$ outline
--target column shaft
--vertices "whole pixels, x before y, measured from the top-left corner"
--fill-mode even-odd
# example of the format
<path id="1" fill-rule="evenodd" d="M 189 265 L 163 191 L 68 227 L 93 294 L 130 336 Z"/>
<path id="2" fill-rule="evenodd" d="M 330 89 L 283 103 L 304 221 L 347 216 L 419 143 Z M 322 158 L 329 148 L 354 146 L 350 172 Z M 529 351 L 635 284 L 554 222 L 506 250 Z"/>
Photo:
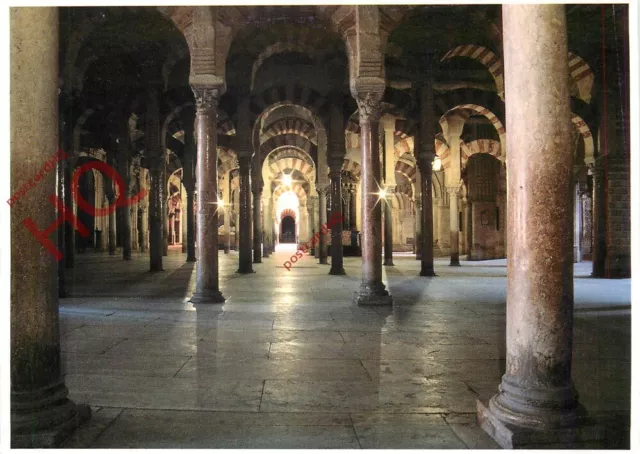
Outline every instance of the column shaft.
<path id="1" fill-rule="evenodd" d="M 261 209 L 262 187 L 259 186 L 258 176 L 253 181 L 256 188 L 253 192 L 253 263 L 262 263 L 262 232 Z"/>
<path id="2" fill-rule="evenodd" d="M 383 266 L 394 266 L 393 259 L 393 220 L 392 197 L 394 197 L 394 193 L 391 189 L 387 189 L 388 193 L 386 198 L 380 202 L 384 204 L 384 259 Z"/>
<path id="3" fill-rule="evenodd" d="M 450 222 L 450 266 L 460 266 L 459 257 L 459 219 L 458 196 L 461 187 L 448 187 L 447 190 L 449 194 Z"/>
<path id="4" fill-rule="evenodd" d="M 532 431 L 553 441 L 554 429 L 575 427 L 577 412 L 577 395 L 571 381 L 571 365 L 573 330 L 572 197 L 572 172 L 573 156 L 570 140 L 567 33 L 564 5 L 503 5 L 506 112 L 508 163 L 508 203 L 507 224 L 510 237 L 507 248 L 507 292 L 506 369 L 498 393 L 490 400 L 488 408 L 479 405 L 479 419 L 485 429 L 505 448 L 513 448 L 522 438 L 514 434 Z"/>
<path id="5" fill-rule="evenodd" d="M 434 155 L 428 153 L 422 158 L 421 181 L 421 199 L 422 203 L 421 214 L 421 262 L 421 267 L 420 276 L 435 276 L 434 266 L 433 239 L 433 220 L 432 173 L 431 169 L 432 161 Z"/>
<path id="6" fill-rule="evenodd" d="M 75 404 L 67 398 L 68 391 L 61 373 L 59 314 L 57 283 L 57 260 L 39 241 L 24 224 L 28 219 L 40 232 L 53 225 L 62 212 L 56 213 L 56 208 L 50 200 L 56 193 L 56 172 L 49 172 L 35 185 L 23 199 L 17 201 L 11 209 L 11 312 L 11 364 L 11 448 L 33 448 L 56 447 L 83 421 L 90 417 L 90 408 Z M 31 8 L 23 7 L 10 9 L 11 57 L 10 61 L 11 169 L 11 194 L 16 193 L 22 181 L 38 173 L 44 164 L 58 148 L 58 8 Z"/>
<path id="7" fill-rule="evenodd" d="M 218 194 L 217 187 L 218 181 L 217 160 L 217 107 L 219 92 L 216 88 L 193 87 L 196 102 L 197 148 L 196 178 L 197 190 L 197 214 L 196 285 L 196 290 L 190 301 L 195 304 L 212 303 L 221 303 L 225 301 L 219 289 L 218 250 Z"/>
<path id="8" fill-rule="evenodd" d="M 159 89 L 156 84 L 152 84 L 147 87 L 147 100 L 145 122 L 145 135 L 146 147 L 151 158 L 150 171 L 149 210 L 149 245 L 150 271 L 163 271 L 163 262 L 162 255 L 163 249 L 162 226 L 163 207 L 165 196 L 163 172 L 164 162 L 163 151 L 160 145 L 159 100 Z"/>
<path id="9" fill-rule="evenodd" d="M 252 243 L 251 220 L 251 185 L 250 180 L 251 160 L 251 156 L 239 156 L 239 241 L 239 273 L 253 273 L 252 262 Z"/>
<path id="10" fill-rule="evenodd" d="M 343 218 L 342 213 L 342 192 L 341 169 L 341 161 L 340 165 L 331 170 L 329 175 L 331 183 L 331 221 L 329 227 L 331 230 L 331 268 L 329 272 L 330 275 L 346 275 L 343 264 L 342 225 Z"/>
<path id="11" fill-rule="evenodd" d="M 355 293 L 355 302 L 360 305 L 383 305 L 392 304 L 392 299 L 382 281 L 381 232 L 381 202 L 378 195 L 381 184 L 379 149 L 379 126 L 381 93 L 363 93 L 355 98 L 358 103 L 361 132 L 362 164 L 361 183 L 362 255 L 362 281 L 359 288 Z"/>
<path id="12" fill-rule="evenodd" d="M 327 247 L 326 236 L 327 230 L 326 226 L 327 218 L 327 208 L 326 197 L 328 188 L 318 188 L 318 203 L 319 209 L 318 226 L 318 230 L 320 233 L 318 245 L 318 252 L 319 264 L 327 264 Z"/>

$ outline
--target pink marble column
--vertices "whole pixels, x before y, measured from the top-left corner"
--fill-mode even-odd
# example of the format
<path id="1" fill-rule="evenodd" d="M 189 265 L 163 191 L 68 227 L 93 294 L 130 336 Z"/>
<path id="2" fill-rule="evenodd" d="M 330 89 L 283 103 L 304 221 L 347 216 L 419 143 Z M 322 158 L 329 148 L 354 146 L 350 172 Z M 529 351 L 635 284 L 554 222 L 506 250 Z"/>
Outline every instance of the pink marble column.
<path id="1" fill-rule="evenodd" d="M 68 398 L 68 391 L 61 370 L 57 260 L 32 234 L 22 222 L 29 217 L 40 232 L 52 226 L 63 213 L 58 213 L 49 198 L 56 193 L 56 172 L 49 172 L 23 197 L 15 203 L 10 210 L 11 232 L 11 307 L 10 410 L 11 448 L 55 448 L 91 414 L 89 406 L 77 405 Z M 11 130 L 10 167 L 11 194 L 15 193 L 25 181 L 37 174 L 58 148 L 58 120 L 57 109 L 59 73 L 58 68 L 58 9 L 43 7 L 33 8 L 21 7 L 9 9 L 11 46 L 10 71 L 11 96 L 10 101 Z M 5 445 L 8 434 L 4 433 Z"/>
<path id="2" fill-rule="evenodd" d="M 497 394 L 486 404 L 478 402 L 478 417 L 482 427 L 504 448 L 520 447 L 528 443 L 571 443 L 578 423 L 578 400 L 571 378 L 573 327 L 572 200 L 572 171 L 573 157 L 570 139 L 570 119 L 567 51 L 567 31 L 564 5 L 518 5 L 503 5 L 507 147 L 508 151 L 508 202 L 507 225 L 509 237 L 507 257 L 507 293 L 506 370 Z"/>
<path id="3" fill-rule="evenodd" d="M 219 289 L 218 250 L 218 197 L 217 186 L 218 182 L 217 159 L 217 106 L 219 98 L 219 89 L 214 87 L 193 87 L 196 102 L 197 144 L 196 180 L 197 188 L 197 214 L 196 285 L 196 290 L 190 301 L 195 304 L 218 303 L 223 303 L 225 299 Z"/>
<path id="4" fill-rule="evenodd" d="M 361 179 L 362 183 L 361 206 L 362 232 L 362 281 L 354 296 L 355 302 L 359 305 L 387 305 L 392 304 L 392 298 L 382 281 L 382 257 L 381 216 L 382 202 L 379 197 L 379 193 L 381 186 L 381 173 L 379 151 L 379 124 L 382 93 L 378 92 L 357 93 L 356 100 L 358 104 L 361 133 L 362 166 Z"/>

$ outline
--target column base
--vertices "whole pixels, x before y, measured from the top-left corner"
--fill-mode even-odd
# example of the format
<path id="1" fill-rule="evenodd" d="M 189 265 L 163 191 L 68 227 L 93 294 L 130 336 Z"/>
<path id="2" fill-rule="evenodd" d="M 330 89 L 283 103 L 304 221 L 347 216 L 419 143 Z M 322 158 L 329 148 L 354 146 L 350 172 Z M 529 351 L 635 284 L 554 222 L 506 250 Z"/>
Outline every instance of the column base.
<path id="1" fill-rule="evenodd" d="M 395 266 L 393 262 L 394 261 L 387 261 L 385 260 L 383 264 L 383 266 Z"/>
<path id="2" fill-rule="evenodd" d="M 187 257 L 186 260 L 187 263 L 195 263 L 197 261 L 196 257 Z"/>
<path id="3" fill-rule="evenodd" d="M 189 301 L 193 304 L 215 304 L 224 303 L 225 299 L 219 290 L 203 290 L 201 291 L 196 291 L 192 296 Z"/>
<path id="4" fill-rule="evenodd" d="M 338 268 L 336 269 L 335 270 L 333 265 L 328 274 L 331 275 L 346 275 L 346 272 L 343 267 Z"/>
<path id="5" fill-rule="evenodd" d="M 480 427 L 503 448 L 508 449 L 526 448 L 530 449 L 551 448 L 557 449 L 568 448 L 574 449 L 583 448 L 603 448 L 612 443 L 620 442 L 616 440 L 608 440 L 608 432 L 615 433 L 615 429 L 607 429 L 606 425 L 598 424 L 587 416 L 582 408 L 575 418 L 573 424 L 563 427 L 544 427 L 534 428 L 506 422 L 499 416 L 499 412 L 492 408 L 493 397 L 488 404 L 479 399 L 477 403 L 477 416 Z"/>
<path id="6" fill-rule="evenodd" d="M 239 268 L 236 272 L 236 273 L 243 274 L 249 274 L 256 273 L 254 272 L 256 271 L 251 268 Z"/>
<path id="7" fill-rule="evenodd" d="M 318 264 L 324 265 L 328 265 L 329 264 L 326 258 L 320 258 Z"/>
<path id="8" fill-rule="evenodd" d="M 91 410 L 88 405 L 76 404 L 67 398 L 68 390 L 62 381 L 47 388 L 33 392 L 16 393 L 12 391 L 11 400 L 11 448 L 56 448 L 73 432 L 83 423 L 91 418 Z"/>
<path id="9" fill-rule="evenodd" d="M 354 300 L 358 306 L 376 306 L 393 305 L 393 300 L 383 283 L 370 284 L 368 283 L 361 283 L 359 288 L 354 295 Z"/>
<path id="10" fill-rule="evenodd" d="M 452 254 L 450 259 L 450 263 L 449 266 L 461 266 L 459 259 L 459 255 L 457 254 Z"/>
<path id="11" fill-rule="evenodd" d="M 428 277 L 433 277 L 437 276 L 434 270 L 432 269 L 426 268 L 428 269 L 421 269 L 419 276 Z"/>
<path id="12" fill-rule="evenodd" d="M 163 272 L 164 270 L 162 266 L 151 266 L 149 271 L 152 272 Z"/>

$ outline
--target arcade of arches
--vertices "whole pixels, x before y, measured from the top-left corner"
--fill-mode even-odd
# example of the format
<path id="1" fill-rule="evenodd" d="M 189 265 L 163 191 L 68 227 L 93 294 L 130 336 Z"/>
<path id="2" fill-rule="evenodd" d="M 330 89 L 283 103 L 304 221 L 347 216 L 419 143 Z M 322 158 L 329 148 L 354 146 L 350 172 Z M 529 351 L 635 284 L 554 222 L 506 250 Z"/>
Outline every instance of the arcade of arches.
<path id="1" fill-rule="evenodd" d="M 11 192 L 35 175 L 56 148 L 69 156 L 11 206 L 11 417 L 13 446 L 173 447 L 411 447 L 628 446 L 630 378 L 630 203 L 628 47 L 628 8 L 624 5 L 355 6 L 236 7 L 232 6 L 13 8 L 11 14 Z M 282 266 L 304 244 L 313 245 L 290 270 Z M 116 169 L 124 186 L 94 167 L 98 161 Z M 52 241 L 65 257 L 57 263 L 43 243 Z M 30 217 L 45 237 L 37 239 L 22 223 Z M 103 209 L 104 215 L 88 213 L 78 201 Z"/>

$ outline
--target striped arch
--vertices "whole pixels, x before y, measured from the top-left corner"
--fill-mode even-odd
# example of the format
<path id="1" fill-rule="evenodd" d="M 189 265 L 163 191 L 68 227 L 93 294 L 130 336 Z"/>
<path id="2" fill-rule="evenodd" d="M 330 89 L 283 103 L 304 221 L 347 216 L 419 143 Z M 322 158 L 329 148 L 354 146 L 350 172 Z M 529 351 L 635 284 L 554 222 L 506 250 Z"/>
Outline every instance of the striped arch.
<path id="1" fill-rule="evenodd" d="M 269 155 L 274 150 L 287 147 L 299 150 L 309 155 L 314 162 L 317 160 L 318 154 L 317 145 L 314 144 L 306 138 L 296 134 L 283 134 L 272 137 L 260 145 L 260 155 L 261 165 L 263 165 L 267 155 Z"/>
<path id="2" fill-rule="evenodd" d="M 278 199 L 283 193 L 291 191 L 295 193 L 299 200 L 300 205 L 306 205 L 307 197 L 307 193 L 303 187 L 299 184 L 294 184 L 291 188 L 283 185 L 279 185 L 274 189 L 273 194 L 273 199 L 276 203 Z"/>
<path id="3" fill-rule="evenodd" d="M 317 144 L 316 134 L 314 125 L 310 122 L 304 119 L 297 117 L 291 117 L 287 118 L 281 119 L 271 124 L 266 128 L 264 130 L 261 137 L 261 143 L 273 137 L 281 135 L 292 134 L 296 134 L 305 138 L 309 141 Z"/>
<path id="4" fill-rule="evenodd" d="M 402 160 L 398 160 L 395 167 L 395 171 L 400 173 L 406 177 L 413 185 L 416 181 L 416 166 Z"/>
<path id="5" fill-rule="evenodd" d="M 592 162 L 594 158 L 594 143 L 593 136 L 589 127 L 589 126 L 581 117 L 574 113 L 572 113 L 572 122 L 582 137 L 584 142 L 585 152 L 585 162 Z"/>
<path id="6" fill-rule="evenodd" d="M 359 180 L 361 176 L 361 166 L 358 162 L 347 159 L 344 159 L 342 169 L 342 171 L 348 172 L 352 173 L 355 178 Z"/>
<path id="7" fill-rule="evenodd" d="M 281 212 L 280 217 L 281 221 L 284 217 L 288 216 L 292 217 L 295 221 L 296 217 L 296 215 L 295 211 L 289 208 L 288 208 L 286 209 L 285 209 Z"/>
<path id="8" fill-rule="evenodd" d="M 447 52 L 441 60 L 442 61 L 457 57 L 465 57 L 470 58 L 479 62 L 484 66 L 485 66 L 493 78 L 495 82 L 498 95 L 501 99 L 504 99 L 504 86 L 503 67 L 502 62 L 498 56 L 488 48 L 478 45 L 469 44 L 465 45 L 461 45 Z"/>
<path id="9" fill-rule="evenodd" d="M 569 67 L 569 72 L 571 76 L 571 81 L 575 86 L 578 96 L 578 98 L 589 104 L 591 100 L 593 85 L 595 76 L 588 63 L 579 56 L 571 52 L 568 53 Z"/>
<path id="10" fill-rule="evenodd" d="M 296 157 L 276 158 L 274 159 L 269 159 L 267 160 L 269 175 L 268 173 L 269 179 L 275 179 L 278 175 L 287 171 L 291 171 L 296 170 L 300 172 L 308 182 L 313 182 L 315 179 L 315 167 L 312 162 Z"/>
<path id="11" fill-rule="evenodd" d="M 450 168 L 451 164 L 451 154 L 450 149 L 447 143 L 443 140 L 436 138 L 435 143 L 435 149 L 436 155 L 441 159 L 442 169 L 446 169 Z"/>
<path id="12" fill-rule="evenodd" d="M 410 191 L 404 190 L 406 191 L 396 191 L 393 195 L 392 202 L 392 206 L 395 210 L 413 212 L 413 206 L 412 195 Z"/>
<path id="13" fill-rule="evenodd" d="M 305 107 L 315 115 L 321 118 L 325 118 L 328 111 L 328 100 L 311 88 L 297 84 L 293 85 L 276 85 L 264 90 L 262 93 L 256 94 L 252 97 L 251 110 L 253 114 L 257 119 L 264 111 L 274 105 L 289 104 Z"/>
<path id="14" fill-rule="evenodd" d="M 466 167 L 467 162 L 471 155 L 481 153 L 488 154 L 495 157 L 500 160 L 502 155 L 501 152 L 500 142 L 489 139 L 479 139 L 467 143 L 461 142 L 461 166 L 462 168 Z"/>
<path id="15" fill-rule="evenodd" d="M 505 111 L 503 101 L 496 94 L 486 91 L 471 89 L 461 89 L 448 92 L 447 94 L 436 99 L 436 114 L 440 119 L 439 121 L 441 125 L 446 121 L 446 116 L 454 111 L 459 109 L 468 110 L 486 117 L 494 126 L 499 136 L 502 144 L 504 143 L 506 131 L 504 125 Z"/>

